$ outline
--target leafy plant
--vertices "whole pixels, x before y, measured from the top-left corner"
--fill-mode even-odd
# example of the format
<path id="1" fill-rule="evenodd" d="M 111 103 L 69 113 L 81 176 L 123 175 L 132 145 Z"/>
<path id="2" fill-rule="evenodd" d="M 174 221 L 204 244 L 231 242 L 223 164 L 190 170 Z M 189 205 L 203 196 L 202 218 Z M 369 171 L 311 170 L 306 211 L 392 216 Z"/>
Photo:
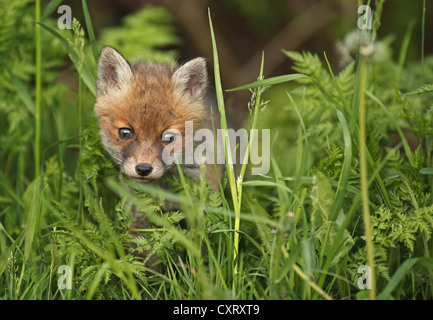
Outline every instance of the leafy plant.
<path id="1" fill-rule="evenodd" d="M 118 171 L 104 150 L 98 134 L 98 124 L 91 111 L 95 92 L 95 70 L 98 48 L 103 45 L 115 46 L 129 58 L 140 56 L 152 61 L 173 63 L 176 52 L 164 50 L 180 43 L 170 15 L 160 8 L 146 7 L 124 19 L 122 26 L 104 30 L 99 38 L 95 37 L 85 0 L 82 4 L 87 36 L 79 20 L 74 20 L 72 30 L 57 30 L 50 14 L 61 1 L 53 0 L 44 8 L 28 6 L 29 1 L 2 2 L 0 13 L 1 64 L 0 123 L 6 130 L 0 138 L 0 298 L 6 299 L 362 299 L 367 296 L 357 285 L 360 265 L 369 265 L 374 275 L 369 298 L 390 299 L 431 299 L 433 295 L 433 265 L 431 255 L 433 224 L 431 114 L 432 57 L 424 57 L 418 62 L 405 61 L 413 27 L 409 26 L 397 60 L 392 57 L 391 38 L 381 39 L 378 32 L 383 1 L 376 2 L 374 30 L 366 36 L 353 31 L 342 43 L 350 57 L 338 72 L 328 57 L 309 52 L 284 51 L 296 73 L 266 79 L 263 74 L 263 59 L 257 81 L 231 90 L 250 90 L 249 117 L 245 123 L 250 129 L 270 128 L 273 135 L 270 158 L 271 172 L 260 177 L 248 175 L 244 165 L 238 177 L 230 164 L 219 191 L 209 189 L 203 172 L 198 182 L 179 171 L 179 175 L 164 176 L 163 181 L 172 187 L 170 193 L 152 184 L 141 184 L 119 178 Z M 222 127 L 226 127 L 224 106 L 217 47 L 218 39 L 211 33 L 216 91 Z M 72 270 L 72 289 L 61 289 L 57 284 L 59 267 L 65 265 Z M 149 219 L 147 228 L 131 230 L 133 210 L 139 210 Z M 178 202 L 181 210 L 165 211 L 160 207 L 164 201 Z M 29 18 L 39 16 L 40 41 L 33 38 L 34 24 Z M 73 89 L 59 81 L 65 74 L 73 78 Z M 42 49 L 39 68 L 35 68 L 35 48 Z M 36 139 L 36 114 L 40 115 L 40 139 Z M 36 154 L 41 158 L 36 163 L 25 161 Z M 245 9 L 245 16 L 255 16 L 259 12 Z M 37 76 L 42 86 L 34 87 Z M 36 102 L 39 98 L 41 108 L 37 111 Z M 269 5 L 255 1 L 269 10 Z"/>

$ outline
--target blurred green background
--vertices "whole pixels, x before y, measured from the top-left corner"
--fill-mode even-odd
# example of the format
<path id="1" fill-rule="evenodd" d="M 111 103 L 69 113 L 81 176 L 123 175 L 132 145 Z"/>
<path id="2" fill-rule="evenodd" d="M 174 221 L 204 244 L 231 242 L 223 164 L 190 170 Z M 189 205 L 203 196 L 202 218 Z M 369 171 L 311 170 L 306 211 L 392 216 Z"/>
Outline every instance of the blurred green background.
<path id="1" fill-rule="evenodd" d="M 159 61 L 167 61 L 168 57 L 181 63 L 197 56 L 203 56 L 209 59 L 209 77 L 212 82 L 212 50 L 208 16 L 210 10 L 217 40 L 223 88 L 228 89 L 255 81 L 258 75 L 262 53 L 264 53 L 264 78 L 296 72 L 292 68 L 294 64 L 282 51 L 310 52 L 317 55 L 325 66 L 324 52 L 335 74 L 345 66 L 346 54 L 342 54 L 347 36 L 357 30 L 358 6 L 365 1 L 347 0 L 223 0 L 216 1 L 192 0 L 117 0 L 98 1 L 91 0 L 87 4 L 98 46 L 107 45 L 114 46 L 129 59 L 137 57 Z M 10 135 L 24 143 L 31 141 L 33 122 L 31 114 L 34 84 L 34 15 L 33 2 L 26 0 L 13 1 L 0 0 L 0 59 L 6 67 L 0 71 L 0 107 L 1 125 L 9 130 L 8 134 L 0 136 L 2 143 L 8 143 L 14 152 L 24 155 L 30 151 L 28 147 L 18 150 L 21 143 L 11 143 Z M 43 83 L 42 102 L 42 145 L 44 149 L 56 140 L 76 135 L 78 118 L 76 102 L 78 91 L 77 73 L 62 43 L 46 30 L 42 30 Z M 425 58 L 433 53 L 433 12 L 430 1 L 426 2 L 424 37 L 422 31 L 423 0 L 386 0 L 381 15 L 377 41 L 387 40 L 385 59 L 397 61 L 405 34 L 411 29 L 406 65 L 421 60 L 422 38 Z M 285 129 L 279 139 L 283 137 L 286 142 L 281 149 L 294 144 L 297 134 L 298 119 L 294 112 L 289 110 L 289 101 L 285 92 L 287 84 L 273 87 L 265 94 L 270 103 L 260 120 L 260 125 L 265 128 L 272 128 L 272 140 L 280 127 Z M 44 16 L 42 22 L 68 39 L 74 38 L 72 31 L 57 29 L 57 21 L 61 15 L 55 8 L 62 4 L 70 5 L 73 17 L 78 19 L 85 31 L 84 38 L 89 39 L 81 1 L 55 1 L 41 0 L 41 7 L 44 13 L 48 6 L 54 4 L 48 19 Z M 240 123 L 245 119 L 250 93 L 245 90 L 236 92 L 226 92 L 227 107 L 234 118 Z M 84 119 L 91 115 L 95 97 L 84 87 L 81 95 Z M 96 67 L 95 61 L 87 41 L 84 52 L 86 63 L 94 74 Z M 17 95 L 17 80 L 28 90 L 28 95 Z M 16 161 L 10 156 L 8 169 L 15 167 Z M 75 161 L 65 163 L 73 169 Z M 283 155 L 279 154 L 280 161 L 287 163 Z M 289 175 L 290 169 L 281 164 Z M 372 0 L 373 14 L 376 6 Z M 47 158 L 54 149 L 47 151 Z"/>
<path id="2" fill-rule="evenodd" d="M 166 51 L 172 51 L 171 55 L 180 63 L 197 56 L 204 56 L 212 63 L 212 51 L 208 18 L 208 8 L 210 9 L 217 40 L 223 88 L 228 89 L 255 81 L 258 75 L 262 53 L 264 53 L 264 74 L 266 78 L 294 72 L 292 59 L 288 59 L 282 50 L 302 52 L 306 51 L 317 55 L 325 63 L 324 52 L 334 72 L 338 73 L 347 63 L 341 48 L 345 46 L 346 37 L 358 29 L 357 24 L 360 15 L 357 11 L 360 4 L 368 1 L 341 0 L 233 0 L 208 1 L 202 0 L 131 0 L 127 1 L 110 0 L 108 1 L 87 1 L 98 44 L 116 46 L 128 58 L 139 52 L 141 43 L 145 44 L 149 41 L 162 51 L 161 56 L 166 56 Z M 428 2 L 425 17 L 425 29 L 424 44 L 422 44 L 422 27 L 423 1 L 389 0 L 385 2 L 381 16 L 377 41 L 386 39 L 388 52 L 384 56 L 388 59 L 397 60 L 406 32 L 412 27 L 406 63 L 420 61 L 422 45 L 424 45 L 424 55 L 428 57 L 433 51 L 433 38 L 432 33 L 433 13 Z M 277 160 L 288 174 L 294 169 L 289 160 L 296 147 L 298 119 L 294 111 L 289 111 L 289 102 L 285 92 L 287 85 L 273 87 L 266 95 L 271 102 L 261 118 L 260 125 L 265 128 L 272 128 L 271 140 L 275 138 L 279 131 L 283 130 L 278 139 L 286 142 L 274 144 L 280 154 Z M 247 90 L 236 92 L 226 92 L 227 107 L 232 116 L 240 123 L 246 118 L 247 104 L 251 96 Z M 158 30 L 137 30 L 131 17 L 137 14 L 142 7 L 155 7 L 155 12 L 148 12 L 147 18 L 136 16 L 136 19 L 155 19 Z M 84 18 L 80 1 L 63 1 L 71 6 L 73 15 L 83 22 Z M 175 37 L 164 38 L 160 31 L 164 28 L 168 29 L 166 33 Z M 131 27 L 126 37 L 124 30 L 128 22 Z M 374 0 L 370 6 L 375 14 Z M 212 68 L 210 64 L 209 71 L 212 79 Z M 155 52 L 151 51 L 154 56 L 150 58 L 156 60 Z"/>
<path id="3" fill-rule="evenodd" d="M 232 87 L 256 80 L 262 51 L 265 51 L 265 77 L 289 73 L 290 63 L 281 50 L 311 51 L 321 55 L 325 50 L 331 62 L 337 62 L 336 42 L 343 39 L 349 32 L 357 28 L 358 12 L 358 1 L 354 0 L 222 0 L 216 1 L 194 0 L 109 0 L 107 1 L 87 1 L 97 39 L 104 29 L 121 25 L 127 15 L 136 12 L 144 6 L 149 5 L 165 8 L 173 16 L 173 24 L 179 37 L 179 44 L 175 48 L 179 54 L 179 60 L 186 60 L 196 56 L 212 57 L 207 12 L 210 8 L 218 43 L 222 72 L 223 82 L 226 88 Z M 415 24 L 408 59 L 420 59 L 422 0 L 390 0 L 385 2 L 381 20 L 380 37 L 394 35 L 393 52 L 398 52 L 401 42 L 410 22 L 414 20 Z M 433 38 L 432 34 L 433 12 L 427 0 L 425 50 L 426 55 L 433 52 Z M 65 1 L 62 3 L 70 5 L 74 16 L 84 22 L 80 1 Z M 374 10 L 374 0 L 371 8 Z"/>

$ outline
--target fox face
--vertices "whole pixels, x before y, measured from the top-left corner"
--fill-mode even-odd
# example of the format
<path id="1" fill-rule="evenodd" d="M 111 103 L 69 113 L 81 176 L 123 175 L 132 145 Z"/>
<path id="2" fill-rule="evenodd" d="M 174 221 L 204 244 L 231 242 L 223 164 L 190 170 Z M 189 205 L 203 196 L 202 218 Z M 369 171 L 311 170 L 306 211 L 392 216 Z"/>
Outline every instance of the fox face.
<path id="1" fill-rule="evenodd" d="M 206 63 L 204 58 L 196 58 L 177 68 L 166 65 L 139 63 L 131 65 L 121 54 L 111 47 L 103 47 L 98 61 L 97 74 L 97 98 L 94 110 L 96 115 L 99 119 L 100 134 L 104 147 L 119 166 L 121 171 L 131 179 L 144 182 L 159 178 L 172 168 L 173 164 L 166 164 L 163 160 L 163 149 L 169 145 L 172 149 L 185 148 L 185 145 L 193 141 L 185 141 L 185 121 L 193 121 L 194 128 L 198 128 L 205 117 L 205 112 L 203 104 L 207 85 Z"/>

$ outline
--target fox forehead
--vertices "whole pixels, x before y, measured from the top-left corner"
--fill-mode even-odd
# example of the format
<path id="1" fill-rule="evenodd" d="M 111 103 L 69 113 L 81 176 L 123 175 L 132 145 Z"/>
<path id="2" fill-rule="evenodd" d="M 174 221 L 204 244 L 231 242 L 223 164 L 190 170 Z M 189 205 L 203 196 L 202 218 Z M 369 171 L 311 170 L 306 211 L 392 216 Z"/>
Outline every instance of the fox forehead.
<path id="1" fill-rule="evenodd" d="M 152 87 L 161 88 L 159 87 L 172 88 L 171 79 L 174 72 L 174 68 L 168 65 L 161 64 L 143 63 L 137 63 L 130 66 L 133 71 L 135 84 L 139 86 L 144 90 L 145 88 L 152 89 Z"/>
<path id="2" fill-rule="evenodd" d="M 150 118 L 154 119 L 159 115 L 174 118 L 174 107 L 177 102 L 173 93 L 173 88 L 171 82 L 172 70 L 169 66 L 161 65 L 137 64 L 132 66 L 133 72 L 133 76 L 126 90 L 123 90 L 121 94 L 116 94 L 117 99 L 113 99 L 114 106 L 110 107 L 110 109 L 116 108 L 129 118 L 138 119 L 142 118 L 146 119 Z"/>

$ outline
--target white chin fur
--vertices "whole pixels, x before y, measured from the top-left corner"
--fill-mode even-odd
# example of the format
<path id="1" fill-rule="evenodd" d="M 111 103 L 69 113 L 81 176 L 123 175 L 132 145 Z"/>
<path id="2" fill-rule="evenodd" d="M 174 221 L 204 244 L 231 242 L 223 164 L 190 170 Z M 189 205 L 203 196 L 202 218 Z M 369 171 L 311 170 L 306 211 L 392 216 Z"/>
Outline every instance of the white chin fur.
<path id="1" fill-rule="evenodd" d="M 164 167 L 159 163 L 153 163 L 151 164 L 153 168 L 152 173 L 146 176 L 142 176 L 138 175 L 135 169 L 136 165 L 138 164 L 136 160 L 134 158 L 130 157 L 130 158 L 126 159 L 122 166 L 122 171 L 130 178 L 135 180 L 142 181 L 158 179 L 162 177 L 164 173 Z"/>

